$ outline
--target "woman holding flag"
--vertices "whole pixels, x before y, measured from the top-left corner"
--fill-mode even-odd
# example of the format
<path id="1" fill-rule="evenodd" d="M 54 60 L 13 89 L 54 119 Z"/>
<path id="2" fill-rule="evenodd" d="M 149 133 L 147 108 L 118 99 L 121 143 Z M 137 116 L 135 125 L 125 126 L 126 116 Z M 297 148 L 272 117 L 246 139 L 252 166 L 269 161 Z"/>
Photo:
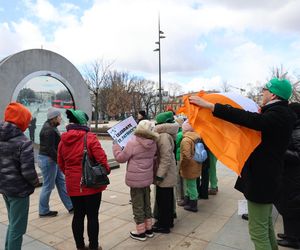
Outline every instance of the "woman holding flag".
<path id="1" fill-rule="evenodd" d="M 249 156 L 245 163 L 241 173 L 236 183 L 235 188 L 244 194 L 248 202 L 249 224 L 249 232 L 256 250 L 276 250 L 278 247 L 274 232 L 272 221 L 272 205 L 278 199 L 280 172 L 283 164 L 284 154 L 288 146 L 295 121 L 295 116 L 292 110 L 288 106 L 288 100 L 292 93 L 292 87 L 289 81 L 285 79 L 274 78 L 267 83 L 263 89 L 263 106 L 260 113 L 251 112 L 234 107 L 225 103 L 221 104 L 216 102 L 208 101 L 204 96 L 189 96 L 189 102 L 201 108 L 200 110 L 212 111 L 213 116 L 237 125 L 261 132 L 261 141 Z M 191 124 L 195 128 L 201 124 Z M 240 150 L 243 150 L 243 145 L 240 145 Z M 209 149 L 216 153 L 213 147 Z M 200 111 L 197 115 L 201 115 Z M 219 159 L 218 154 L 215 155 Z"/>

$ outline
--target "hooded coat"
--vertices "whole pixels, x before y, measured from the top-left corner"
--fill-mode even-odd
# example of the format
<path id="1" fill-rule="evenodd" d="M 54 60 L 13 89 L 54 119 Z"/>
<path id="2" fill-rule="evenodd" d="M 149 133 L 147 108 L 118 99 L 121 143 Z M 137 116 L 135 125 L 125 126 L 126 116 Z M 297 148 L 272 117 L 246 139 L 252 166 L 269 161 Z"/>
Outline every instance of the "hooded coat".
<path id="1" fill-rule="evenodd" d="M 127 168 L 125 180 L 126 184 L 130 187 L 137 188 L 148 187 L 153 183 L 154 169 L 154 163 L 155 157 L 157 150 L 156 140 L 158 139 L 158 134 L 146 129 L 139 129 L 137 128 L 132 136 L 127 143 L 123 151 L 118 144 L 113 144 L 113 153 L 116 160 L 120 163 L 125 163 L 127 160 Z"/>
<path id="2" fill-rule="evenodd" d="M 67 126 L 67 132 L 63 133 L 58 147 L 58 152 L 57 161 L 60 168 L 65 175 L 67 192 L 69 196 L 83 196 L 95 194 L 100 192 L 106 189 L 106 186 L 102 186 L 99 188 L 88 188 L 81 186 L 82 168 L 82 164 L 84 145 L 84 135 L 87 134 L 87 146 L 89 157 L 97 162 L 101 164 L 106 168 L 108 173 L 110 172 L 110 168 L 107 161 L 107 157 L 100 143 L 95 134 L 94 134 L 83 129 L 88 127 L 84 126 L 77 125 L 79 126 L 73 127 Z"/>
<path id="3" fill-rule="evenodd" d="M 5 112 L 5 119 L 10 122 L 0 122 L 0 193 L 8 196 L 17 197 L 26 197 L 33 193 L 36 185 L 39 183 L 37 174 L 35 168 L 33 147 L 32 143 L 22 132 L 27 128 L 31 118 L 31 114 L 27 109 L 23 108 L 21 104 L 14 103 L 9 105 Z"/>
<path id="4" fill-rule="evenodd" d="M 157 124 L 154 129 L 155 132 L 159 133 L 159 136 L 157 144 L 158 146 L 158 166 L 156 176 L 163 178 L 163 180 L 156 184 L 161 187 L 175 187 L 177 179 L 176 166 L 176 161 L 174 151 L 175 143 L 179 126 L 177 123 L 165 123 L 161 124 Z"/>
<path id="5" fill-rule="evenodd" d="M 195 153 L 195 145 L 196 141 L 200 140 L 200 139 L 199 135 L 195 132 L 186 132 L 183 134 L 183 138 L 181 142 L 180 149 L 180 174 L 183 178 L 188 179 L 195 179 L 199 177 L 201 175 L 202 165 L 194 160 L 193 157 Z"/>

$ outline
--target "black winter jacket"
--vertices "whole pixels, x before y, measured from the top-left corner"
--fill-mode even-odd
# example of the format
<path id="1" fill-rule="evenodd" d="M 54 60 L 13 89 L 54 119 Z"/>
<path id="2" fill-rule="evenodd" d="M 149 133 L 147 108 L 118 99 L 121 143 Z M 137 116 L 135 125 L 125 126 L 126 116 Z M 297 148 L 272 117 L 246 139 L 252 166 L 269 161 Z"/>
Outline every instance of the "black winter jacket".
<path id="1" fill-rule="evenodd" d="M 295 127 L 292 133 L 291 141 L 285 154 L 284 167 L 282 173 L 280 198 L 279 202 L 276 206 L 280 213 L 285 217 L 296 218 L 300 219 L 300 119 L 298 119 L 296 123 Z"/>
<path id="2" fill-rule="evenodd" d="M 230 122 L 238 124 L 261 132 L 262 140 L 255 150 L 250 155 L 245 164 L 241 173 L 241 177 L 238 177 L 235 188 L 243 193 L 246 199 L 258 203 L 273 203 L 278 199 L 279 191 L 280 176 L 284 158 L 284 154 L 288 146 L 294 124 L 296 120 L 296 117 L 294 113 L 288 106 L 288 101 L 278 101 L 262 107 L 261 113 L 254 113 L 242 110 L 226 105 L 216 104 L 213 114 L 217 117 L 221 118 Z"/>
<path id="3" fill-rule="evenodd" d="M 46 121 L 43 126 L 40 132 L 40 147 L 39 154 L 48 156 L 49 157 L 55 162 L 57 162 L 57 155 L 58 145 L 60 141 L 60 134 L 56 127 L 51 126 L 50 122 Z"/>
<path id="4" fill-rule="evenodd" d="M 0 193 L 8 196 L 15 197 L 26 197 L 34 192 L 34 186 L 38 184 L 38 179 L 34 163 L 34 156 L 32 143 L 23 133 L 17 126 L 11 123 L 7 122 L 2 122 L 0 125 Z"/>

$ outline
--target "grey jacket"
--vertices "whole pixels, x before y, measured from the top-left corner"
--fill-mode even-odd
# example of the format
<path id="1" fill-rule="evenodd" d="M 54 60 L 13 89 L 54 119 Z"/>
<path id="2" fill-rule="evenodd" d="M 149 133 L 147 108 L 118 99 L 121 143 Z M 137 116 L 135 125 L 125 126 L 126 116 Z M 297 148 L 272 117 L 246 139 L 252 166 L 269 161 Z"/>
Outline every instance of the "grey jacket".
<path id="1" fill-rule="evenodd" d="M 34 158 L 33 147 L 32 143 L 23 133 L 17 126 L 11 123 L 7 122 L 1 122 L 0 125 L 0 193 L 8 196 L 15 197 L 26 197 L 34 192 L 34 188 L 38 183 L 38 179 L 34 163 Z"/>

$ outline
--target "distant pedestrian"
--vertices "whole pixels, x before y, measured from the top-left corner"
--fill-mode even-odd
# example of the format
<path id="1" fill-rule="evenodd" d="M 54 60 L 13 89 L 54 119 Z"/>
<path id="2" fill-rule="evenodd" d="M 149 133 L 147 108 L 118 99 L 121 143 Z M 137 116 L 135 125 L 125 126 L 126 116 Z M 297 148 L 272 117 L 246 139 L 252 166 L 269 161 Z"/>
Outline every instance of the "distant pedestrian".
<path id="1" fill-rule="evenodd" d="M 30 139 L 33 143 L 35 140 L 35 135 L 36 123 L 37 119 L 34 117 L 33 117 L 30 123 L 28 128 L 30 137 Z"/>
<path id="2" fill-rule="evenodd" d="M 55 186 L 56 186 L 60 198 L 64 205 L 67 210 L 71 213 L 73 212 L 73 206 L 70 198 L 67 194 L 66 190 L 65 177 L 59 168 L 57 164 L 57 153 L 58 145 L 60 141 L 60 134 L 57 128 L 60 124 L 62 119 L 61 114 L 59 110 L 55 108 L 50 108 L 47 113 L 47 120 L 44 124 L 40 132 L 40 148 L 39 152 L 38 159 L 39 166 L 41 170 L 43 178 L 43 184 L 42 189 L 40 194 L 39 205 L 39 217 L 52 217 L 57 216 L 58 212 L 56 211 L 51 211 L 49 205 L 49 201 L 51 193 Z"/>
<path id="3" fill-rule="evenodd" d="M 154 124 L 148 120 L 144 120 L 139 122 L 133 136 L 130 139 L 123 150 L 118 144 L 113 144 L 113 153 L 116 160 L 121 163 L 127 162 L 126 175 L 126 183 L 130 188 L 130 192 L 135 223 L 136 223 L 136 230 L 131 232 L 130 233 L 131 238 L 143 241 L 148 237 L 153 237 L 154 235 L 152 229 L 152 216 L 150 198 L 150 186 L 153 182 L 154 170 L 154 162 L 157 149 L 156 142 L 159 135 L 153 132 Z"/>
<path id="4" fill-rule="evenodd" d="M 5 245 L 5 250 L 20 250 L 21 248 L 23 236 L 26 231 L 28 221 L 29 203 L 30 203 L 29 196 L 34 192 L 35 186 L 38 186 L 39 182 L 34 163 L 34 155 L 32 142 L 22 133 L 27 129 L 31 119 L 31 115 L 28 109 L 23 106 L 21 103 L 9 103 L 5 110 L 4 121 L 0 123 L 0 192 L 3 196 L 6 205 L 8 217 L 8 224 Z"/>
<path id="5" fill-rule="evenodd" d="M 288 100 L 292 93 L 292 87 L 289 81 L 285 79 L 272 78 L 264 87 L 262 91 L 262 104 L 261 113 L 251 112 L 236 108 L 229 105 L 209 102 L 198 96 L 193 96 L 189 97 L 190 103 L 209 110 L 217 117 L 226 121 L 250 128 L 261 132 L 261 142 L 255 149 L 248 158 L 236 183 L 235 188 L 243 193 L 248 202 L 249 232 L 256 250 L 276 250 L 278 247 L 274 231 L 272 219 L 272 211 L 273 203 L 278 199 L 280 188 L 280 182 L 281 168 L 283 167 L 284 155 L 289 143 L 295 121 L 295 114 L 288 106 Z"/>
<path id="6" fill-rule="evenodd" d="M 106 189 L 106 185 L 99 188 L 88 188 L 81 185 L 82 171 L 82 163 L 84 144 L 84 138 L 86 134 L 86 140 L 89 157 L 91 159 L 105 167 L 108 173 L 111 171 L 107 161 L 107 157 L 96 135 L 90 132 L 90 129 L 87 124 L 89 118 L 86 113 L 80 110 L 68 109 L 66 112 L 70 124 L 66 126 L 67 132 L 62 134 L 58 149 L 58 163 L 60 168 L 66 177 L 66 181 L 67 191 L 71 199 L 74 206 L 74 214 L 72 222 L 72 230 L 74 239 L 78 250 L 98 250 L 102 249 L 99 245 L 99 212 L 102 195 L 102 191 Z M 89 247 L 87 248 L 84 241 L 84 225 L 85 215 L 87 218 L 87 233 L 89 241 Z"/>
<path id="7" fill-rule="evenodd" d="M 137 123 L 138 123 L 143 120 L 147 120 L 148 118 L 145 110 L 140 110 L 138 113 L 137 119 Z"/>

